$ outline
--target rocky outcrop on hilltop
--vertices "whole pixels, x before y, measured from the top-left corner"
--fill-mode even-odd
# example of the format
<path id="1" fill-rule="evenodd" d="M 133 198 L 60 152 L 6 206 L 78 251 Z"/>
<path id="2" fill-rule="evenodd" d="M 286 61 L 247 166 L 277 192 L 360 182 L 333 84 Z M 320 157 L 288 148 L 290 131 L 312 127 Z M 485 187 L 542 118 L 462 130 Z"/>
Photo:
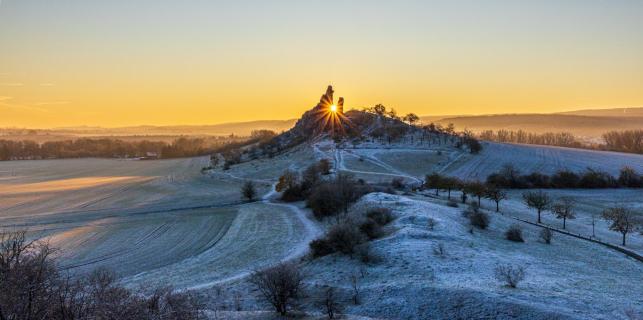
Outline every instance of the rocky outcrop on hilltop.
<path id="1" fill-rule="evenodd" d="M 325 133 L 336 134 L 342 131 L 342 120 L 345 118 L 343 110 L 344 100 L 341 96 L 335 104 L 334 99 L 334 92 L 333 87 L 329 85 L 326 91 L 321 97 L 319 103 L 311 109 L 305 112 L 290 131 L 293 135 L 301 136 L 315 137 Z"/>

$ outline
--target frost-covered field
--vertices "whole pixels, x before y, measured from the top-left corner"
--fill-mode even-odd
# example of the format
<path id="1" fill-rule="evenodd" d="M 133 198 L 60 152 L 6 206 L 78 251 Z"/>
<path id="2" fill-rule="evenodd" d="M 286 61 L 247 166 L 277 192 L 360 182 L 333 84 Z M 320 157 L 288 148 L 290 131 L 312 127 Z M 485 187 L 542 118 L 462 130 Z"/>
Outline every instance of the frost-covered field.
<path id="1" fill-rule="evenodd" d="M 268 319 L 272 317 L 247 278 L 250 271 L 282 261 L 298 261 L 306 255 L 309 241 L 319 235 L 328 224 L 313 221 L 303 203 L 287 204 L 277 202 L 272 186 L 284 170 L 301 170 L 323 157 L 332 160 L 336 171 L 350 172 L 370 182 L 388 182 L 399 176 L 409 183 L 419 183 L 425 174 L 435 171 L 467 178 L 482 178 L 510 161 L 524 172 L 539 170 L 548 173 L 564 168 L 582 170 L 589 166 L 616 174 L 623 164 L 643 173 L 642 156 L 560 148 L 489 144 L 480 155 L 471 155 L 447 146 L 431 148 L 413 145 L 384 146 L 371 143 L 361 148 L 337 148 L 328 140 L 312 145 L 303 145 L 271 159 L 260 159 L 233 166 L 229 171 L 199 172 L 209 161 L 205 158 L 152 161 L 130 161 L 95 159 L 0 162 L 0 228 L 29 228 L 31 237 L 45 239 L 59 249 L 59 265 L 73 272 L 83 273 L 104 265 L 116 271 L 126 285 L 150 287 L 171 285 L 181 289 L 190 289 L 203 296 L 210 310 L 220 308 L 221 302 L 231 307 L 234 292 L 241 294 L 243 313 L 228 312 L 225 316 L 235 319 Z M 337 254 L 314 260 L 304 259 L 302 265 L 307 275 L 305 296 L 299 308 L 319 315 L 318 294 L 329 286 L 335 287 L 344 301 L 344 312 L 356 319 L 453 319 L 457 318 L 520 319 L 625 319 L 625 311 L 643 312 L 643 264 L 607 247 L 557 233 L 551 246 L 538 241 L 539 228 L 513 219 L 535 220 L 535 213 L 522 205 L 520 191 L 510 191 L 510 199 L 501 203 L 501 214 L 491 212 L 491 228 L 472 232 L 460 209 L 446 206 L 446 199 L 414 193 L 406 195 L 367 194 L 351 211 L 357 215 L 367 207 L 382 206 L 392 209 L 397 219 L 388 228 L 388 236 L 370 243 L 377 260 L 369 265 Z M 596 217 L 607 206 L 617 203 L 643 210 L 641 190 L 614 189 L 610 190 L 548 190 L 552 196 L 573 196 L 578 201 L 577 218 L 567 222 L 568 231 L 591 236 L 591 220 L 594 215 L 596 238 L 618 245 L 621 235 L 608 230 L 606 222 Z M 526 266 L 527 276 L 517 289 L 505 288 L 493 278 L 493 270 L 499 263 Z M 262 201 L 242 203 L 239 190 L 245 180 L 255 180 Z M 524 230 L 526 243 L 513 243 L 504 239 L 503 233 L 512 223 L 520 223 Z M 362 304 L 350 304 L 351 276 L 358 274 Z M 643 236 L 633 232 L 628 238 L 628 248 L 643 253 Z M 559 228 L 561 223 L 549 213 L 543 213 L 543 222 Z M 439 222 L 434 231 L 427 228 L 428 217 Z M 447 254 L 436 255 L 433 248 L 441 244 Z M 484 209 L 494 209 L 494 204 L 483 199 Z"/>
<path id="2" fill-rule="evenodd" d="M 511 242 L 504 238 L 504 231 L 517 221 L 506 215 L 491 213 L 491 225 L 487 230 L 471 229 L 467 219 L 461 215 L 461 209 L 445 206 L 443 200 L 422 197 L 416 198 L 378 193 L 368 195 L 352 208 L 353 215 L 372 207 L 386 207 L 393 210 L 396 219 L 388 228 L 389 235 L 370 244 L 375 260 L 365 265 L 358 259 L 336 254 L 304 262 L 302 266 L 306 275 L 304 297 L 299 306 L 300 310 L 319 314 L 322 309 L 319 303 L 324 289 L 332 286 L 346 314 L 382 319 L 628 319 L 626 315 L 643 312 L 643 264 L 616 251 L 572 237 L 556 234 L 552 243 L 548 245 L 539 240 L 540 228 L 522 223 L 524 243 Z M 252 285 L 243 279 L 200 291 L 204 297 L 212 297 L 223 291 L 221 298 L 209 301 L 210 308 L 233 305 L 232 296 L 235 291 L 243 296 L 242 310 L 260 310 L 268 308 Z M 507 288 L 494 277 L 494 270 L 500 264 L 526 267 L 526 276 L 516 289 Z M 360 303 L 356 305 L 352 301 L 353 290 L 351 279 L 354 275 L 358 280 Z M 427 227 L 429 217 L 438 222 L 433 231 Z M 438 254 L 434 251 L 441 244 L 445 254 Z M 269 314 L 256 319 L 270 319 Z"/>
<path id="3" fill-rule="evenodd" d="M 42 238 L 58 249 L 57 258 L 61 267 L 74 273 L 88 272 L 98 267 L 107 267 L 115 271 L 125 283 L 132 285 L 144 284 L 148 287 L 172 285 L 181 288 L 197 287 L 245 274 L 255 268 L 300 255 L 314 233 L 299 215 L 299 209 L 266 202 L 242 204 L 239 190 L 245 179 L 222 174 L 201 174 L 200 169 L 208 163 L 208 157 L 187 159 L 154 161 L 131 161 L 96 159 L 0 162 L 0 228 L 5 229 L 27 229 L 31 238 Z M 258 192 L 261 196 L 271 190 L 272 182 L 257 179 Z M 276 163 L 289 163 L 286 158 L 275 158 Z M 260 173 L 248 171 L 249 175 L 262 177 Z M 270 168 L 264 164 L 257 168 Z"/>
<path id="4" fill-rule="evenodd" d="M 484 180 L 490 174 L 496 172 L 505 164 L 512 164 L 523 173 L 527 174 L 535 171 L 547 174 L 552 174 L 559 170 L 566 169 L 574 171 L 582 171 L 588 168 L 597 169 L 617 176 L 620 169 L 624 166 L 630 166 L 638 172 L 643 172 L 643 155 L 576 149 L 547 146 L 489 143 L 484 143 L 484 150 L 478 155 L 465 155 L 446 168 L 446 173 L 463 178 Z"/>

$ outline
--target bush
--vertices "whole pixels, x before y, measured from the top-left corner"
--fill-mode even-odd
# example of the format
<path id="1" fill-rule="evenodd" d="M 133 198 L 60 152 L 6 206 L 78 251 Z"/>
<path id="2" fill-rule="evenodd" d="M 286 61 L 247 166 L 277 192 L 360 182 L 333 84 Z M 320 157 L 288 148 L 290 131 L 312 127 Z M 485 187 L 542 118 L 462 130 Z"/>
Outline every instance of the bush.
<path id="1" fill-rule="evenodd" d="M 392 179 L 391 184 L 392 187 L 399 190 L 404 189 L 405 185 L 404 183 L 404 179 L 399 177 L 397 177 Z"/>
<path id="2" fill-rule="evenodd" d="M 508 287 L 512 288 L 516 288 L 519 282 L 523 280 L 525 276 L 525 270 L 523 266 L 500 265 L 495 268 L 495 278 L 499 281 L 505 283 Z"/>
<path id="3" fill-rule="evenodd" d="M 322 238 L 320 239 L 316 239 L 310 242 L 309 244 L 313 257 L 318 258 L 316 257 L 321 257 L 326 255 L 334 253 L 335 251 L 331 244 L 326 239 Z"/>
<path id="4" fill-rule="evenodd" d="M 301 184 L 297 184 L 284 190 L 281 197 L 281 200 L 285 202 L 293 202 L 305 200 L 307 195 L 307 190 L 304 189 Z"/>
<path id="5" fill-rule="evenodd" d="M 434 230 L 438 223 L 435 219 L 431 218 L 428 218 L 427 223 L 427 228 L 430 230 Z"/>
<path id="6" fill-rule="evenodd" d="M 520 226 L 516 224 L 513 224 L 505 233 L 506 239 L 511 241 L 518 242 L 524 242 L 524 240 L 522 236 L 522 230 Z"/>
<path id="7" fill-rule="evenodd" d="M 433 250 L 434 255 L 441 257 L 445 257 L 447 254 L 446 248 L 444 246 L 441 242 L 434 245 Z"/>
<path id="8" fill-rule="evenodd" d="M 360 231 L 370 239 L 376 239 L 382 237 L 384 233 L 380 224 L 374 220 L 369 218 L 360 224 Z"/>
<path id="9" fill-rule="evenodd" d="M 374 220 L 376 222 L 380 225 L 385 225 L 391 222 L 394 218 L 392 214 L 390 209 L 386 208 L 376 208 L 369 210 L 366 214 L 366 216 L 370 219 Z"/>
<path id="10" fill-rule="evenodd" d="M 366 238 L 359 228 L 352 222 L 335 224 L 328 232 L 326 238 L 331 247 L 336 251 L 352 256 L 355 252 L 357 246 L 367 241 Z"/>
<path id="11" fill-rule="evenodd" d="M 559 171 L 551 177 L 551 183 L 552 187 L 557 188 L 575 188 L 578 186 L 580 178 L 577 174 L 571 171 L 566 170 Z"/>
<path id="12" fill-rule="evenodd" d="M 540 233 L 540 237 L 543 241 L 543 242 L 547 244 L 551 244 L 551 241 L 553 237 L 553 232 L 548 228 L 543 228 Z"/>
<path id="13" fill-rule="evenodd" d="M 469 215 L 470 224 L 481 229 L 485 229 L 489 226 L 490 220 L 489 216 L 485 213 L 478 211 Z"/>
<path id="14" fill-rule="evenodd" d="M 325 217 L 337 215 L 339 213 L 347 213 L 350 206 L 368 191 L 366 186 L 359 185 L 354 179 L 352 175 L 340 173 L 332 180 L 328 182 L 320 184 L 312 189 L 307 204 L 312 210 L 316 218 L 320 219 Z"/>

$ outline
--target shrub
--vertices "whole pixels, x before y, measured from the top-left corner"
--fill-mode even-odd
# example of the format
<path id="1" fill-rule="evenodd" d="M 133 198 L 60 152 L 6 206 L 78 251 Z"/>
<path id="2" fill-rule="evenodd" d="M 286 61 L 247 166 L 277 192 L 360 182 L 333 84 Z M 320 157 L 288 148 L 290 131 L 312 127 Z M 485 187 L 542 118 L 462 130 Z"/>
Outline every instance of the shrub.
<path id="1" fill-rule="evenodd" d="M 319 170 L 322 175 L 326 175 L 330 174 L 330 171 L 332 167 L 332 165 L 329 159 L 323 159 L 319 161 L 318 166 Z"/>
<path id="2" fill-rule="evenodd" d="M 326 239 L 334 250 L 352 256 L 355 252 L 357 246 L 367 241 L 366 238 L 355 224 L 351 222 L 344 223 L 336 224 L 327 232 Z"/>
<path id="3" fill-rule="evenodd" d="M 474 213 L 469 215 L 470 224 L 481 229 L 485 229 L 489 226 L 490 220 L 489 216 L 485 213 L 478 211 Z"/>
<path id="4" fill-rule="evenodd" d="M 380 224 L 374 220 L 369 218 L 360 224 L 360 231 L 370 239 L 376 239 L 382 237 L 384 233 Z"/>
<path id="5" fill-rule="evenodd" d="M 446 249 L 443 244 L 441 242 L 434 245 L 433 249 L 433 253 L 437 256 L 441 257 L 445 257 L 447 253 L 446 250 Z"/>
<path id="6" fill-rule="evenodd" d="M 516 224 L 513 224 L 505 233 L 506 239 L 511 241 L 518 242 L 524 242 L 524 240 L 522 236 L 522 230 L 520 226 Z"/>
<path id="7" fill-rule="evenodd" d="M 307 204 L 312 210 L 316 218 L 320 219 L 324 217 L 331 216 L 341 213 L 346 214 L 350 206 L 368 191 L 366 186 L 361 186 L 354 180 L 352 175 L 340 173 L 331 181 L 320 184 L 313 189 L 308 199 Z"/>
<path id="8" fill-rule="evenodd" d="M 316 257 L 321 257 L 326 255 L 334 253 L 335 251 L 331 244 L 330 244 L 328 240 L 327 240 L 323 238 L 319 239 L 316 239 L 310 242 L 309 244 L 313 257 L 318 258 Z"/>
<path id="9" fill-rule="evenodd" d="M 552 187 L 557 188 L 575 188 L 578 186 L 580 178 L 577 174 L 571 171 L 566 170 L 559 171 L 551 177 L 551 183 Z"/>
<path id="10" fill-rule="evenodd" d="M 547 244 L 551 244 L 551 241 L 553 237 L 553 232 L 548 228 L 543 228 L 540 233 L 540 237 L 543 241 L 543 242 Z"/>
<path id="11" fill-rule="evenodd" d="M 617 181 L 608 173 L 592 169 L 588 169 L 582 176 L 578 183 L 579 187 L 584 188 L 603 188 L 614 187 L 617 185 Z"/>
<path id="12" fill-rule="evenodd" d="M 505 283 L 508 287 L 512 288 L 516 288 L 520 281 L 524 280 L 525 274 L 525 270 L 523 266 L 500 265 L 495 268 L 495 278 L 499 281 Z"/>
<path id="13" fill-rule="evenodd" d="M 434 230 L 438 223 L 435 219 L 431 218 L 428 218 L 427 222 L 427 226 L 429 230 Z"/>
<path id="14" fill-rule="evenodd" d="M 291 202 L 302 201 L 302 200 L 306 199 L 307 194 L 306 190 L 302 187 L 303 186 L 299 184 L 290 187 L 284 190 L 281 196 L 281 200 L 287 202 Z"/>
<path id="15" fill-rule="evenodd" d="M 366 214 L 366 216 L 381 225 L 385 225 L 391 222 L 394 218 L 392 214 L 390 209 L 386 208 L 376 208 L 369 210 Z"/>
<path id="16" fill-rule="evenodd" d="M 404 183 L 404 179 L 399 177 L 397 177 L 392 179 L 391 184 L 392 187 L 399 190 L 404 189 L 405 185 Z"/>

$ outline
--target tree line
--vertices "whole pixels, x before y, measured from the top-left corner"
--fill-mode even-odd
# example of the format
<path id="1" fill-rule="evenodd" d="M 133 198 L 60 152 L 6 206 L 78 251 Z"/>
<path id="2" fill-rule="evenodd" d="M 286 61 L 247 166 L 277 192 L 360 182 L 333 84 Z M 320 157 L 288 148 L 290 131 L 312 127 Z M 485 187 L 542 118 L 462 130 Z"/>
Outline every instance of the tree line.
<path id="1" fill-rule="evenodd" d="M 230 144 L 241 145 L 252 142 L 254 138 L 229 136 L 227 137 L 181 137 L 170 143 L 161 141 L 126 141 L 118 139 L 106 138 L 95 139 L 89 138 L 61 141 L 50 141 L 40 144 L 30 140 L 17 141 L 9 140 L 0 140 L 0 161 L 13 160 L 29 160 L 75 158 L 93 157 L 104 158 L 139 158 L 143 157 L 160 158 L 173 158 L 197 156 L 210 154 L 224 148 Z"/>
<path id="2" fill-rule="evenodd" d="M 482 140 L 506 143 L 514 143 L 557 146 L 621 152 L 643 154 L 643 129 L 618 131 L 610 131 L 602 135 L 603 142 L 592 144 L 579 141 L 572 133 L 564 132 L 529 133 L 522 130 L 514 131 L 501 129 L 496 131 L 490 130 L 486 130 L 479 133 L 477 137 Z"/>
<path id="3" fill-rule="evenodd" d="M 558 171 L 551 175 L 544 174 L 537 172 L 533 172 L 529 174 L 523 174 L 517 169 L 511 165 L 506 164 L 497 172 L 490 174 L 485 181 L 490 184 L 505 188 L 521 189 L 528 188 L 557 188 L 561 189 L 570 188 L 586 188 L 590 189 L 601 188 L 643 188 L 643 177 L 632 168 L 627 166 L 620 169 L 618 177 L 613 176 L 606 172 L 589 168 L 582 172 L 578 173 L 566 169 Z"/>

